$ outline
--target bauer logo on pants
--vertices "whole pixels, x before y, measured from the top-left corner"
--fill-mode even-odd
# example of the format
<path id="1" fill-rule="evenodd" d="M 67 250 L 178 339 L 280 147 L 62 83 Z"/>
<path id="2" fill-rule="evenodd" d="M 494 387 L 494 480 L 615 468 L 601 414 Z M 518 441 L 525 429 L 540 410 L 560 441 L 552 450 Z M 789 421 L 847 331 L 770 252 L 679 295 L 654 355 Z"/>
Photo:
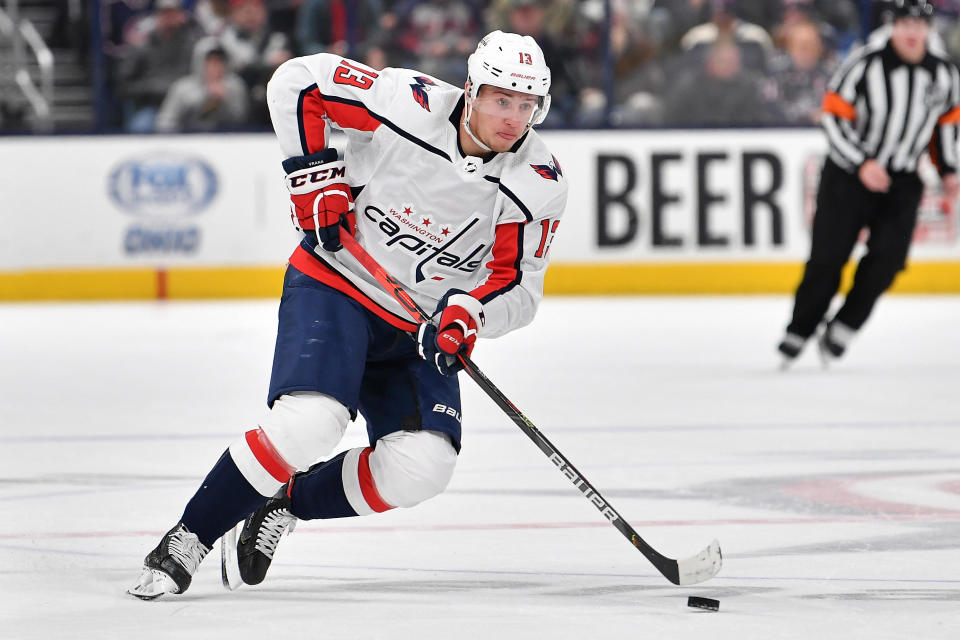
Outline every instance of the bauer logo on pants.
<path id="1" fill-rule="evenodd" d="M 455 418 L 458 423 L 462 421 L 460 413 L 454 407 L 450 407 L 444 404 L 436 403 L 433 408 L 433 412 L 444 414 Z"/>

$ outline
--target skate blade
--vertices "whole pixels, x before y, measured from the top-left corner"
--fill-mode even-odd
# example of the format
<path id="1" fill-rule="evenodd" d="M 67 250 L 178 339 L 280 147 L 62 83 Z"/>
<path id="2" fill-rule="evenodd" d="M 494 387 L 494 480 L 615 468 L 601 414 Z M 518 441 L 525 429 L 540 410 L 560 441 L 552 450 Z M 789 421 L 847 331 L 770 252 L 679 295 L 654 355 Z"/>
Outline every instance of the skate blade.
<path id="1" fill-rule="evenodd" d="M 832 355 L 823 344 L 819 338 L 817 341 L 817 351 L 822 369 L 827 370 L 830 368 Z"/>
<path id="2" fill-rule="evenodd" d="M 166 594 L 174 594 L 179 593 L 179 589 L 174 581 L 166 574 L 161 571 L 144 567 L 143 571 L 138 582 L 128 589 L 127 593 L 132 596 L 142 600 L 154 600 Z"/>
<path id="3" fill-rule="evenodd" d="M 238 533 L 244 525 L 244 521 L 241 521 L 234 527 L 226 532 L 220 539 L 221 553 L 221 577 L 223 586 L 228 590 L 235 590 L 240 587 L 243 583 L 240 573 L 237 555 L 237 539 Z"/>

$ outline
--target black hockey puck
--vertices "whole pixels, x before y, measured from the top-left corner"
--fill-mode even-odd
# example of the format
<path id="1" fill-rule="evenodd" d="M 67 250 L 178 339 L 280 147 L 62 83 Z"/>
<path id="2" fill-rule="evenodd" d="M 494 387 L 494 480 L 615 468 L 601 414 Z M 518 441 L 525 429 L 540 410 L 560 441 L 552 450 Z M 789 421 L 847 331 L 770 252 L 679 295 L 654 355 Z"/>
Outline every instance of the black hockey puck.
<path id="1" fill-rule="evenodd" d="M 712 611 L 719 611 L 719 602 L 718 600 L 702 597 L 690 596 L 687 603 L 689 607 L 699 608 Z"/>

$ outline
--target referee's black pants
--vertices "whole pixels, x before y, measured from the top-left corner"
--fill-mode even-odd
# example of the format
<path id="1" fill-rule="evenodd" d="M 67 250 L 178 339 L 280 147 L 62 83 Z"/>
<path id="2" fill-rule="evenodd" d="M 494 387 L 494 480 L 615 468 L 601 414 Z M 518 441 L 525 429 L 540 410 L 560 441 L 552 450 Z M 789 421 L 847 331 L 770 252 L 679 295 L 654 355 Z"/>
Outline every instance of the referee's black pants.
<path id="1" fill-rule="evenodd" d="M 801 282 L 796 293 L 793 315 L 787 331 L 805 337 L 811 336 L 827 313 L 831 302 L 840 285 L 842 269 L 849 258 L 862 229 L 869 229 L 866 254 L 859 262 L 852 287 L 834 319 L 856 330 L 865 323 L 880 295 L 889 288 L 898 272 L 904 269 L 916 221 L 923 190 L 922 180 L 914 173 L 891 174 L 891 186 L 887 193 L 872 192 L 863 185 L 856 173 L 850 174 L 828 159 L 821 173 L 812 232 L 811 253 Z"/>

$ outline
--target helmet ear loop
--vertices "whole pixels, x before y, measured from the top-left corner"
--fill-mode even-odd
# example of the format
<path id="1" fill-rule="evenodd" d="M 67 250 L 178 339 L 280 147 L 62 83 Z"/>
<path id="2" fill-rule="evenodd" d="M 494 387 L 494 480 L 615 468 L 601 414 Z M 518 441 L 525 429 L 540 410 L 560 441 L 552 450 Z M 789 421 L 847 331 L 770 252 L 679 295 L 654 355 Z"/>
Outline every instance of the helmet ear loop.
<path id="1" fill-rule="evenodd" d="M 465 92 L 465 105 L 463 121 L 469 132 L 470 129 L 469 124 L 473 109 L 473 104 L 476 96 L 473 83 L 468 76 L 467 83 L 467 88 Z"/>
<path id="2" fill-rule="evenodd" d="M 471 95 L 472 90 L 465 93 L 465 97 L 464 122 L 468 127 L 473 108 L 473 103 L 474 99 Z"/>

